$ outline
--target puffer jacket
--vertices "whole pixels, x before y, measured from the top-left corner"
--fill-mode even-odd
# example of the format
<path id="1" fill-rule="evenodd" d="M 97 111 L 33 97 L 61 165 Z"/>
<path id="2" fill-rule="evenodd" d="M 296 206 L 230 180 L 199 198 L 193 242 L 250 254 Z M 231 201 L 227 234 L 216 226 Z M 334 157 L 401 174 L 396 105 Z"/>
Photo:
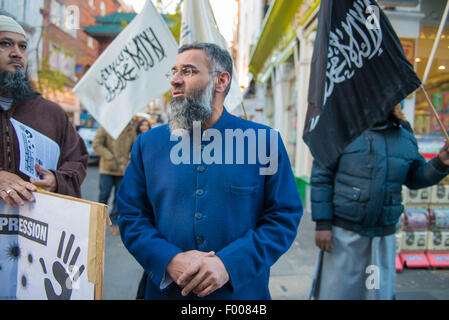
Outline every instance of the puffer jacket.
<path id="1" fill-rule="evenodd" d="M 98 129 L 97 133 L 92 143 L 92 146 L 96 153 L 100 156 L 99 169 L 100 174 L 104 174 L 118 176 L 123 176 L 127 166 L 128 166 L 130 159 L 130 153 L 134 142 L 136 138 L 136 132 L 133 126 L 130 123 L 122 132 L 117 139 L 113 139 L 101 125 Z"/>
<path id="2" fill-rule="evenodd" d="M 418 189 L 435 184 L 449 174 L 449 168 L 436 157 L 428 162 L 419 154 L 416 140 L 412 133 L 397 123 L 392 122 L 381 128 L 367 130 L 346 147 L 334 168 L 323 168 L 315 161 L 312 170 L 311 185 L 312 218 L 317 224 L 317 230 L 331 229 L 332 224 L 368 237 L 383 236 L 395 233 L 396 225 L 403 210 L 401 190 L 404 184 L 411 189 Z"/>

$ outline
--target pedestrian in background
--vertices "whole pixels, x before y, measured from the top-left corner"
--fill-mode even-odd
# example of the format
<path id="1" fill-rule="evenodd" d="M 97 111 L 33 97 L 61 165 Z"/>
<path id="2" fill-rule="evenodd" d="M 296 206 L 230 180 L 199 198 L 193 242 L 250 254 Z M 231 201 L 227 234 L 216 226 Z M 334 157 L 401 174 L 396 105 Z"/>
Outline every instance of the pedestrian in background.
<path id="1" fill-rule="evenodd" d="M 151 129 L 151 124 L 147 119 L 143 119 L 139 121 L 138 120 L 136 127 L 136 131 L 137 135 L 142 134 L 140 133 L 144 133 L 147 131 Z"/>
<path id="2" fill-rule="evenodd" d="M 116 193 L 122 180 L 125 170 L 129 163 L 131 149 L 136 137 L 136 130 L 130 122 L 117 139 L 113 139 L 101 125 L 98 129 L 96 135 L 92 143 L 93 148 L 100 158 L 99 164 L 100 182 L 99 186 L 100 190 L 99 197 L 99 202 L 104 204 L 108 203 L 112 190 L 114 190 L 113 207 L 109 214 L 112 224 L 110 230 L 113 235 L 118 235 L 119 233 L 117 222 L 119 216 L 116 204 Z"/>
<path id="3" fill-rule="evenodd" d="M 412 190 L 427 187 L 437 183 L 449 174 L 449 145 L 447 141 L 437 156 L 428 162 L 419 153 L 417 143 L 410 126 L 398 105 L 385 121 L 377 124 L 367 130 L 345 148 L 334 168 L 325 168 L 315 161 L 312 168 L 311 183 L 312 218 L 316 223 L 315 241 L 320 251 L 309 297 L 315 299 L 395 299 L 395 258 L 396 254 L 395 241 L 396 225 L 403 211 L 401 191 L 404 184 Z"/>
<path id="4" fill-rule="evenodd" d="M 148 274 L 145 291 L 145 299 L 194 299 L 198 297 L 210 299 L 270 299 L 269 284 L 270 268 L 282 254 L 286 252 L 295 238 L 302 213 L 302 206 L 287 153 L 278 132 L 263 125 L 244 120 L 230 114 L 223 105 L 230 87 L 233 63 L 229 53 L 213 44 L 200 43 L 180 47 L 173 69 L 167 75 L 171 83 L 170 124 L 151 129 L 148 133 L 138 136 L 132 151 L 131 160 L 118 193 L 117 202 L 120 213 L 119 225 L 123 243 Z M 199 145 L 194 146 L 192 133 L 195 125 L 203 134 L 213 132 L 224 137 L 227 130 L 263 132 L 270 142 L 259 138 L 259 145 L 266 146 L 265 153 L 272 154 L 277 168 L 266 175 L 259 173 L 268 166 L 257 161 L 253 164 L 224 163 L 224 157 L 235 153 L 236 148 L 225 149 L 219 159 L 223 164 L 201 162 L 201 164 L 185 163 L 177 164 L 172 161 L 173 150 L 179 143 L 179 138 L 189 142 L 186 149 L 189 156 L 202 151 Z M 251 150 L 242 150 L 247 160 Z M 202 146 L 205 150 L 211 146 L 203 141 Z"/>
<path id="5" fill-rule="evenodd" d="M 28 68 L 27 58 L 28 44 L 25 31 L 14 19 L 4 15 L 0 15 L 0 178 L 0 196 L 9 206 L 25 205 L 24 201 L 35 201 L 33 194 L 40 187 L 48 191 L 75 197 L 81 197 L 81 185 L 86 175 L 88 155 L 85 144 L 76 131 L 63 109 L 58 105 L 42 97 L 32 86 L 27 72 Z M 46 148 L 44 136 L 57 144 L 59 149 L 59 158 L 52 159 L 57 163 L 56 169 L 45 168 L 45 163 L 39 163 L 33 154 L 28 158 L 24 150 L 20 149 L 19 139 L 23 139 L 23 135 L 15 131 L 13 120 L 28 132 L 33 130 L 42 136 L 41 140 L 35 137 L 32 148 Z M 30 175 L 19 170 L 21 162 L 31 161 L 33 165 L 29 169 Z M 29 178 L 33 169 L 41 179 Z"/>

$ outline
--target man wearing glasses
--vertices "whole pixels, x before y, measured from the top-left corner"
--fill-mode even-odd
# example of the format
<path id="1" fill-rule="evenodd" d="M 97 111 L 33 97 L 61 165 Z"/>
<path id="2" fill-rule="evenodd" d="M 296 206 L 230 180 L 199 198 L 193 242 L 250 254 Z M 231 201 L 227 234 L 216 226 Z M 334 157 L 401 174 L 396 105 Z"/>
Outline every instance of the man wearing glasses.
<path id="1" fill-rule="evenodd" d="M 302 207 L 287 154 L 279 134 L 268 127 L 238 118 L 230 114 L 223 105 L 230 86 L 232 74 L 232 59 L 228 52 L 213 44 L 197 43 L 181 47 L 173 68 L 168 74 L 171 86 L 170 118 L 169 125 L 158 127 L 138 137 L 131 152 L 131 160 L 118 193 L 117 202 L 120 214 L 119 227 L 124 244 L 148 274 L 145 295 L 146 299 L 270 299 L 268 287 L 270 268 L 289 247 L 295 238 L 302 213 Z M 276 171 L 266 174 L 260 174 L 267 164 L 260 161 L 251 161 L 253 153 L 262 148 L 266 154 L 275 153 L 277 162 Z M 238 145 L 228 141 L 230 132 L 245 132 L 247 136 L 243 158 L 238 157 Z M 179 139 L 185 139 L 187 148 L 180 150 L 188 161 L 173 163 L 174 148 L 179 144 Z M 206 154 L 216 160 L 208 162 Z M 200 143 L 194 132 L 200 132 Z"/>

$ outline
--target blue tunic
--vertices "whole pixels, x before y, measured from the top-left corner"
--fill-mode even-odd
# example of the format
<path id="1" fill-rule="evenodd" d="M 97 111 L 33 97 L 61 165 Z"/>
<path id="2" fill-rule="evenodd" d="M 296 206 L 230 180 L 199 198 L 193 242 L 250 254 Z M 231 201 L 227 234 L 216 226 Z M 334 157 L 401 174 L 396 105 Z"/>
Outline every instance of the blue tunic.
<path id="1" fill-rule="evenodd" d="M 295 238 L 303 210 L 286 150 L 278 133 L 265 126 L 238 118 L 225 111 L 209 132 L 221 133 L 208 141 L 201 141 L 201 146 L 194 143 L 193 135 L 189 135 L 189 152 L 186 163 L 175 164 L 174 154 L 180 155 L 181 140 L 172 141 L 168 126 L 157 127 L 138 137 L 131 153 L 131 160 L 118 192 L 117 203 L 120 214 L 119 225 L 124 244 L 149 275 L 145 299 L 183 299 L 180 288 L 173 282 L 166 290 L 160 288 L 167 264 L 178 253 L 190 250 L 214 251 L 224 264 L 230 276 L 230 282 L 206 298 L 211 299 L 270 299 L 269 280 L 270 268 L 283 253 L 287 251 Z M 230 140 L 225 136 L 230 132 L 237 132 L 237 128 L 248 134 L 244 147 L 244 158 L 239 157 L 238 151 L 242 149 L 235 140 L 232 148 L 225 144 Z M 274 174 L 263 175 L 260 170 L 269 166 L 262 156 L 253 156 L 261 148 L 267 157 L 273 151 L 278 164 Z M 214 139 L 222 139 L 222 148 L 213 148 L 211 144 L 218 141 Z M 196 149 L 202 150 L 203 156 L 197 157 Z M 191 294 L 184 298 L 195 299 L 195 295 Z M 270 140 L 270 131 L 276 133 Z M 211 163 L 210 158 L 217 160 Z"/>

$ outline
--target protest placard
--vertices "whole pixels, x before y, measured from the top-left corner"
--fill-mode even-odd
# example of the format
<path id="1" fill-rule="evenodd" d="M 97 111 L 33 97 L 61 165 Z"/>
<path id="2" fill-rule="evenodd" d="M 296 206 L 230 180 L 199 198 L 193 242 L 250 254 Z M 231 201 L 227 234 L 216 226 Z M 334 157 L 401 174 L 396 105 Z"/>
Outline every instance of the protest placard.
<path id="1" fill-rule="evenodd" d="M 0 299 L 39 300 L 84 300 L 103 299 L 103 273 L 105 222 L 108 218 L 105 205 L 42 191 L 34 193 L 36 199 L 35 203 L 27 202 L 24 207 L 12 208 L 0 199 L 0 284 Z"/>

